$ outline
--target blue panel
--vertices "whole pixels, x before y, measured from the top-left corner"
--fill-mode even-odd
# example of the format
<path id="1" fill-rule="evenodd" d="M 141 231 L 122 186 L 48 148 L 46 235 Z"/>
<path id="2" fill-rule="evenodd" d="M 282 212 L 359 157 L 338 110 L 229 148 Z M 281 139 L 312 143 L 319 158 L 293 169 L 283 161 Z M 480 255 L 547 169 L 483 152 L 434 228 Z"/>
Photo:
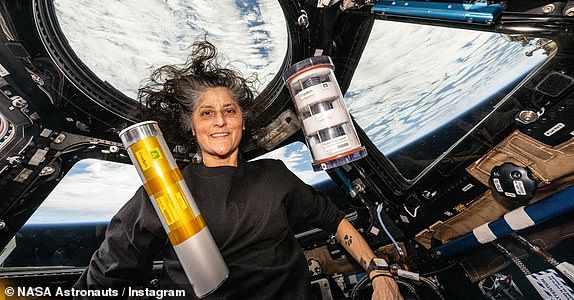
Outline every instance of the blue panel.
<path id="1" fill-rule="evenodd" d="M 483 3 L 469 4 L 465 3 L 431 2 L 415 1 L 400 1 L 380 0 L 372 7 L 372 13 L 383 15 L 404 16 L 453 21 L 484 24 L 491 24 L 495 22 L 500 18 L 502 11 L 502 6 L 498 4 L 487 5 Z"/>

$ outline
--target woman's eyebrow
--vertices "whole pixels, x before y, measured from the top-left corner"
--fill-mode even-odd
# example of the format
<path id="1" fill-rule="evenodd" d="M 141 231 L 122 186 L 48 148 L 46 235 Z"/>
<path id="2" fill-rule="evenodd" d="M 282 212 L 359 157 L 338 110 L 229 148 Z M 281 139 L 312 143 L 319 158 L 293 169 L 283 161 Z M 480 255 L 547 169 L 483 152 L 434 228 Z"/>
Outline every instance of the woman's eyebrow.
<path id="1" fill-rule="evenodd" d="M 229 102 L 222 105 L 223 108 L 231 107 L 235 107 L 239 106 L 237 104 L 232 102 Z M 204 104 L 206 105 L 201 105 L 196 109 L 209 108 L 214 108 L 214 106 L 210 104 Z"/>
<path id="2" fill-rule="evenodd" d="M 198 109 L 202 109 L 206 108 L 213 109 L 214 107 L 214 106 L 210 104 L 205 104 L 207 105 L 201 105 L 196 108 Z"/>

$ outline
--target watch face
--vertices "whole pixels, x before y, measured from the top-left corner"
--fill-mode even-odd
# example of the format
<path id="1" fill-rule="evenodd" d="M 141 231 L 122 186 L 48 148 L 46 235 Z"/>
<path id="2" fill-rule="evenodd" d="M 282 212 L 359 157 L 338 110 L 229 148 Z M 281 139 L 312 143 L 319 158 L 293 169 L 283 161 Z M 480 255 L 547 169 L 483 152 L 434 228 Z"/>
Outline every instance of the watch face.
<path id="1" fill-rule="evenodd" d="M 388 266 L 388 265 L 384 259 L 380 258 L 373 258 L 373 260 L 372 260 L 377 267 L 384 267 Z"/>
<path id="2" fill-rule="evenodd" d="M 387 262 L 383 259 L 379 258 L 373 258 L 370 262 L 368 267 L 367 270 L 369 273 L 373 271 L 374 270 L 388 270 L 388 266 Z"/>

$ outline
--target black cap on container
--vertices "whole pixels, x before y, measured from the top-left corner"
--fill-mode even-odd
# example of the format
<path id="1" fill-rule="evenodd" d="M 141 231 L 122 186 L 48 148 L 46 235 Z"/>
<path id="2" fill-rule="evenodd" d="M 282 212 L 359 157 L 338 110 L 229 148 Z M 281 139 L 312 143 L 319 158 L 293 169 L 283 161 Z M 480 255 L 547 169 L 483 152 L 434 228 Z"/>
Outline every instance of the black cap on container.
<path id="1" fill-rule="evenodd" d="M 330 57 L 328 56 L 316 56 L 304 59 L 296 63 L 289 68 L 284 72 L 282 76 L 284 81 L 288 82 L 289 78 L 301 71 L 309 67 L 317 65 L 323 65 L 327 64 L 333 66 L 334 66 Z"/>

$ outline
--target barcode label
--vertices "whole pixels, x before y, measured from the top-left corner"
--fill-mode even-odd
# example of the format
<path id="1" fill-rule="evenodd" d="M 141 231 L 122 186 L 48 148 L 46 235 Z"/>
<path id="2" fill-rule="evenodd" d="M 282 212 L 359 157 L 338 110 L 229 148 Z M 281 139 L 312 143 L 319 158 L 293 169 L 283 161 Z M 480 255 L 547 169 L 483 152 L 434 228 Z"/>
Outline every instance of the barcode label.
<path id="1" fill-rule="evenodd" d="M 513 181 L 514 186 L 516 193 L 516 194 L 521 195 L 526 195 L 526 192 L 523 183 L 520 181 Z"/>

